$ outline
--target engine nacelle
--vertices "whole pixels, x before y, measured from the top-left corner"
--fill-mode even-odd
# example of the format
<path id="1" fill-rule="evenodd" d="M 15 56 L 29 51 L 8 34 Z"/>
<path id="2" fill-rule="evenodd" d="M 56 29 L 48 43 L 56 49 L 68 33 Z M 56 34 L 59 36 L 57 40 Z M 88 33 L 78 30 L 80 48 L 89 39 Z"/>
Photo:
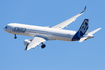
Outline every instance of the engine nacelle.
<path id="1" fill-rule="evenodd" d="M 27 46 L 31 43 L 32 39 L 25 39 L 24 44 L 26 46 Z"/>

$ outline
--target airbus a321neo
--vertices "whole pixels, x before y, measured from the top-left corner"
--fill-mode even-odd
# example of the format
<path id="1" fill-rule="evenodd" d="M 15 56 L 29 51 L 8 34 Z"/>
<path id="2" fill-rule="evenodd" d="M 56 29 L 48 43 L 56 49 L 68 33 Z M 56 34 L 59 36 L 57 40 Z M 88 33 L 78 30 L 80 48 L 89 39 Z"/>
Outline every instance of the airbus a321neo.
<path id="1" fill-rule="evenodd" d="M 66 25 L 68 25 L 76 20 L 76 18 L 83 14 L 85 12 L 86 8 L 86 6 L 82 12 L 63 22 L 52 27 L 45 27 L 30 25 L 23 24 L 13 23 L 7 24 L 7 26 L 5 26 L 4 30 L 9 33 L 10 33 L 14 34 L 15 38 L 14 36 L 15 40 L 17 38 L 16 35 L 16 34 L 21 35 L 31 36 L 34 38 L 32 39 L 25 39 L 24 43 L 25 47 L 26 45 L 25 50 L 28 50 L 32 48 L 34 49 L 36 46 L 39 46 L 39 44 L 43 44 L 41 46 L 42 49 L 46 47 L 47 46 L 43 43 L 46 41 L 52 40 L 56 40 L 71 41 L 77 41 L 81 42 L 83 41 L 94 37 L 93 34 L 102 28 L 99 28 L 91 32 L 88 32 L 89 27 L 88 23 L 89 25 L 89 21 L 88 19 L 84 19 L 83 23 L 82 24 L 77 32 L 76 31 L 68 30 L 66 30 L 62 29 L 68 26 Z"/>

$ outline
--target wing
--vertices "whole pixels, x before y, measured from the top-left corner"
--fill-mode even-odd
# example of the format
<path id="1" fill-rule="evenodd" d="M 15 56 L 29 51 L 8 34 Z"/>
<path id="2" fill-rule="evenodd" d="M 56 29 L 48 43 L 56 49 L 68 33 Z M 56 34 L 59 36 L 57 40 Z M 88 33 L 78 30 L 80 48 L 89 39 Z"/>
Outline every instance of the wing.
<path id="1" fill-rule="evenodd" d="M 61 29 L 65 27 L 67 27 L 67 25 L 68 25 L 76 20 L 76 18 L 83 14 L 85 12 L 86 8 L 86 5 L 84 9 L 81 13 L 80 13 L 76 15 L 71 18 L 70 18 L 67 20 L 59 24 L 52 27 L 52 28 L 56 28 Z"/>
<path id="2" fill-rule="evenodd" d="M 38 37 L 34 37 L 31 43 L 27 46 L 26 46 L 25 50 L 30 50 L 28 49 L 34 48 L 41 43 L 45 42 L 46 40 L 44 38 Z"/>

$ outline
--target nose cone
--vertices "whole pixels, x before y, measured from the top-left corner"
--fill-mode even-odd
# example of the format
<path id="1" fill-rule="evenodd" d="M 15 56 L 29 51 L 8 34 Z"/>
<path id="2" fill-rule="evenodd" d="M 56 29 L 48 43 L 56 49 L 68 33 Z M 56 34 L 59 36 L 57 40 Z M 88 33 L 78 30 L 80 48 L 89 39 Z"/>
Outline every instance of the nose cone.
<path id="1" fill-rule="evenodd" d="M 7 27 L 8 26 L 4 27 L 4 31 L 7 31 Z"/>

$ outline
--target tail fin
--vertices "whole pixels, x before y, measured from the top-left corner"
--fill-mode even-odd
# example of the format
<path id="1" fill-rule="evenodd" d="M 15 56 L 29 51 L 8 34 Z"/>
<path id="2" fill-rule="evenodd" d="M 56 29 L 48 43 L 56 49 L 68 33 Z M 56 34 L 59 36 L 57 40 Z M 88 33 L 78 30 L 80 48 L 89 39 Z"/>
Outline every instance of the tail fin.
<path id="1" fill-rule="evenodd" d="M 88 21 L 88 19 L 84 19 L 84 20 L 81 26 L 75 35 L 73 36 L 72 41 L 80 40 L 81 37 L 83 37 L 83 35 L 88 33 L 89 24 L 88 26 L 89 19 Z"/>

